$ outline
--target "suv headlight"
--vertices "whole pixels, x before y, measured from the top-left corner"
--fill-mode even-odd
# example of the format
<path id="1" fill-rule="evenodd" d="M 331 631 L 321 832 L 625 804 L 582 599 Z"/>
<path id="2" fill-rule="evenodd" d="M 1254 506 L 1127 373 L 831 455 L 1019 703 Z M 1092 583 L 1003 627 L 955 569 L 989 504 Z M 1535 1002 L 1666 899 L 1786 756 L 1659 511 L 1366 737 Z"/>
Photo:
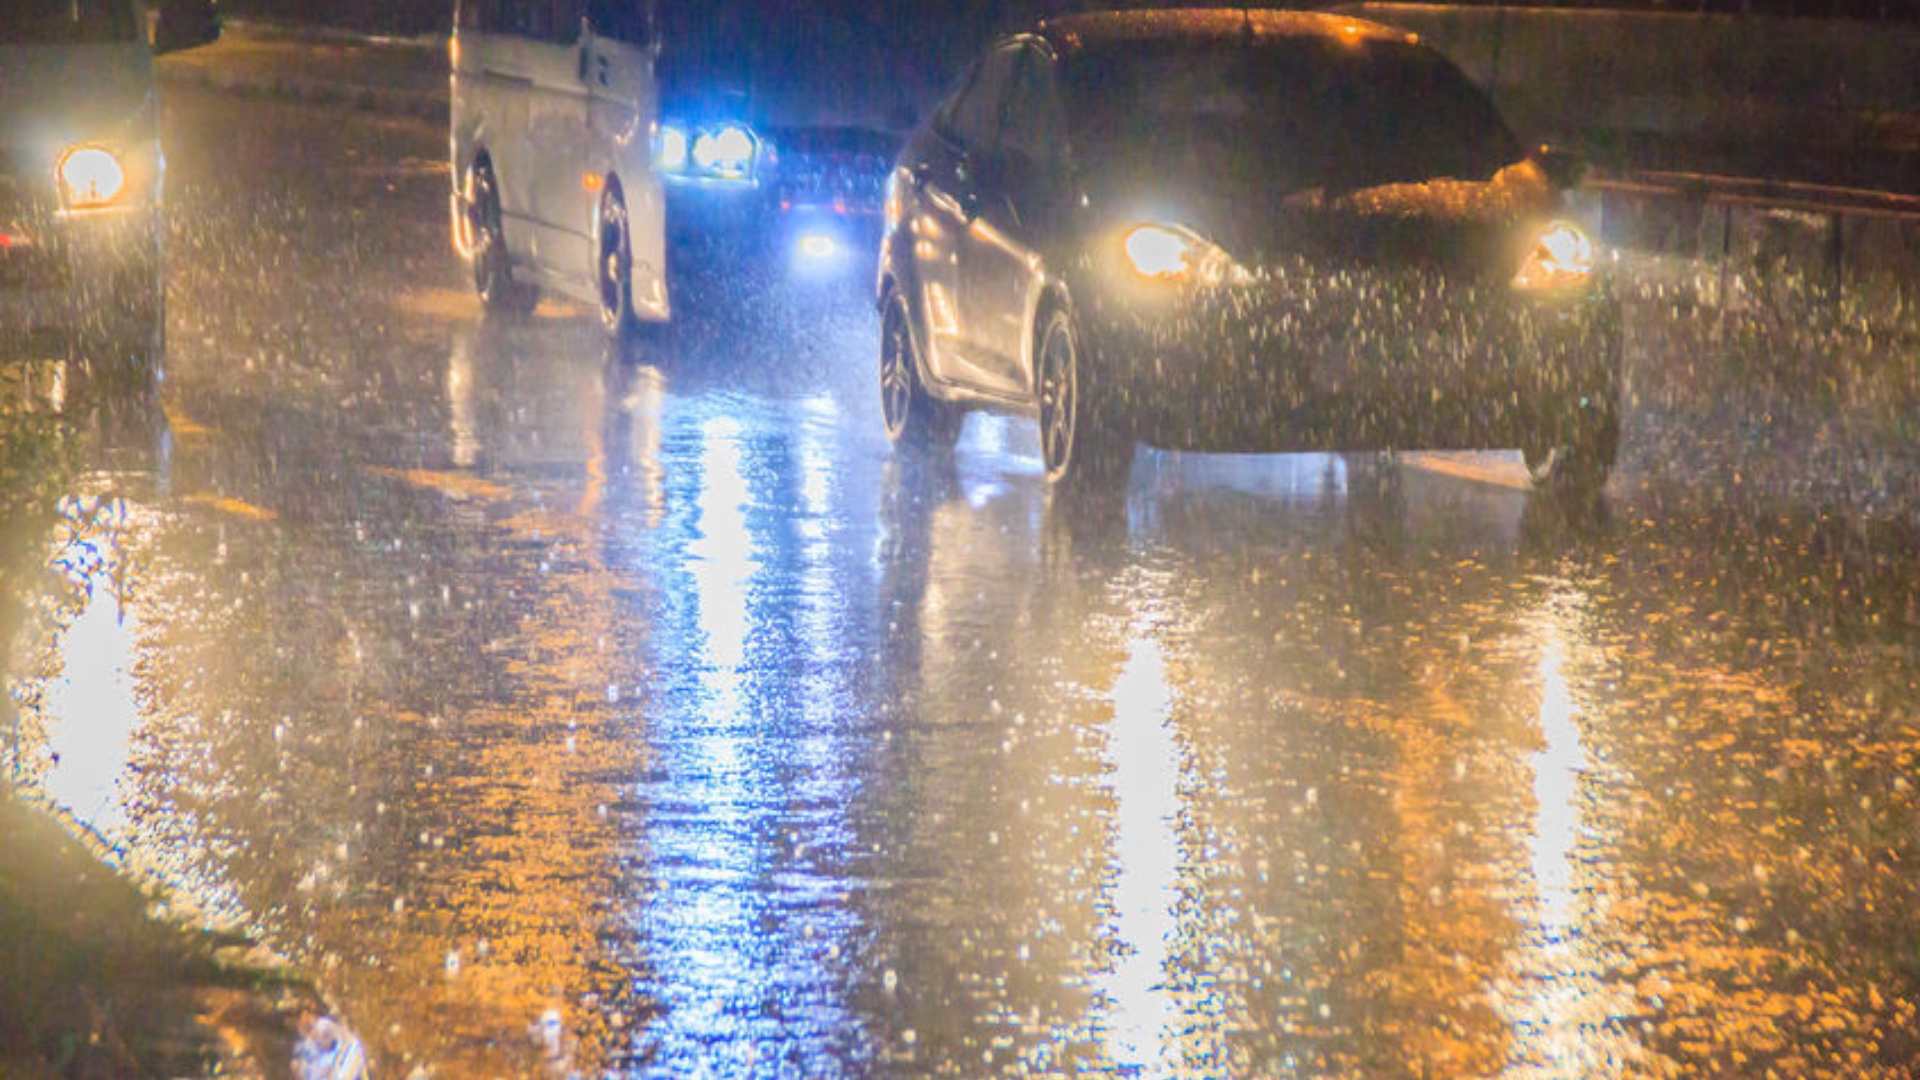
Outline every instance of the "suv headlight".
<path id="1" fill-rule="evenodd" d="M 1120 247 L 1126 266 L 1138 276 L 1155 282 L 1198 281 L 1215 284 L 1240 277 L 1244 272 L 1223 250 L 1189 230 L 1176 225 L 1142 224 L 1127 229 L 1122 235 Z"/>
<path id="2" fill-rule="evenodd" d="M 110 205 L 120 197 L 126 188 L 126 173 L 120 160 L 110 151 L 100 146 L 84 145 L 68 149 L 59 160 L 57 172 L 63 204 L 70 210 L 95 208 Z"/>
<path id="3" fill-rule="evenodd" d="M 1164 279 L 1186 276 L 1191 267 L 1190 261 L 1195 245 L 1191 238 L 1160 226 L 1147 225 L 1133 228 L 1125 236 L 1123 246 L 1128 262 L 1137 273 L 1149 278 Z"/>
<path id="4" fill-rule="evenodd" d="M 1599 262 L 1599 248 L 1577 224 L 1561 220 L 1548 223 L 1536 232 L 1529 246 L 1526 258 L 1513 280 L 1514 287 L 1525 290 L 1551 290 L 1583 285 L 1590 279 Z"/>

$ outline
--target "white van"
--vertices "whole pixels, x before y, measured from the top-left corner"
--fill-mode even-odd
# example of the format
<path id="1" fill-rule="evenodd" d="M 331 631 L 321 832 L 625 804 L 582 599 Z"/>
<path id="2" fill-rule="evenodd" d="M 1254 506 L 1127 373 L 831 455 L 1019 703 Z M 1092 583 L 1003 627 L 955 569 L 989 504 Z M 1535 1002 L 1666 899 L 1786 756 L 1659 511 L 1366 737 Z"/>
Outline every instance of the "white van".
<path id="1" fill-rule="evenodd" d="M 488 311 L 527 311 L 543 289 L 597 304 L 609 332 L 618 338 L 644 323 L 664 324 L 671 313 L 666 269 L 664 193 L 654 162 L 658 104 L 654 73 L 658 45 L 646 0 L 457 0 L 451 43 L 451 204 L 454 245 L 472 265 L 476 289 Z"/>
<path id="2" fill-rule="evenodd" d="M 98 365 L 126 365 L 135 375 L 157 378 L 163 348 L 165 322 L 161 214 L 164 162 L 159 145 L 158 106 L 151 55 L 213 41 L 220 31 L 212 0 L 161 0 L 151 17 L 137 0 L 3 0 L 0 4 L 0 347 L 10 354 L 52 337 L 74 358 Z"/>

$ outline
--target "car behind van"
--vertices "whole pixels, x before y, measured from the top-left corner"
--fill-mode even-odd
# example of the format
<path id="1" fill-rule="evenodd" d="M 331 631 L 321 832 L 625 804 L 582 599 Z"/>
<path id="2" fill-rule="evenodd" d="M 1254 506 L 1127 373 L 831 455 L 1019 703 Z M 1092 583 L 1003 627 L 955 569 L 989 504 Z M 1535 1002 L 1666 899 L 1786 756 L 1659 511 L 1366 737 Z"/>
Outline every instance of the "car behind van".
<path id="1" fill-rule="evenodd" d="M 666 267 L 664 193 L 655 165 L 658 107 L 654 70 L 658 50 L 651 15 L 643 0 L 457 0 L 451 43 L 451 215 L 455 247 L 471 263 L 476 291 L 489 312 L 526 312 L 544 290 L 596 304 L 608 331 L 618 338 L 645 324 L 664 324 L 671 314 Z"/>
<path id="2" fill-rule="evenodd" d="M 8 355 L 49 347 L 90 363 L 157 377 L 163 355 L 165 318 L 161 212 L 164 169 L 152 56 L 213 41 L 220 29 L 211 0 L 161 0 L 152 20 L 137 0 L 7 0 L 0 8 L 0 346 Z"/>

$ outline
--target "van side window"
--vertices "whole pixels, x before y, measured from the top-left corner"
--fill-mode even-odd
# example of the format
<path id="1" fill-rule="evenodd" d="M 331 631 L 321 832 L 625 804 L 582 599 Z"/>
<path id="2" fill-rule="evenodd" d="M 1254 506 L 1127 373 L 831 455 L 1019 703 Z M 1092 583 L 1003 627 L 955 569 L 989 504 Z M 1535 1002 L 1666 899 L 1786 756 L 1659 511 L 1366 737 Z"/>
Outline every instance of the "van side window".
<path id="1" fill-rule="evenodd" d="M 544 0 L 498 0 L 500 19 L 496 27 L 499 32 L 516 36 L 545 38 L 548 19 L 548 6 Z"/>
<path id="2" fill-rule="evenodd" d="M 571 44 L 579 39 L 582 23 L 586 13 L 586 0 L 551 0 L 547 5 L 549 21 L 546 33 L 542 35 L 545 39 L 558 44 Z"/>
<path id="3" fill-rule="evenodd" d="M 502 29 L 506 32 L 538 41 L 549 42 L 572 41 L 578 26 L 577 16 L 572 26 L 568 27 L 558 20 L 556 8 L 563 6 L 551 0 L 502 0 L 508 16 Z"/>
<path id="4" fill-rule="evenodd" d="M 586 7 L 587 21 L 596 35 L 637 47 L 649 45 L 652 39 L 652 30 L 645 5 L 641 0 L 588 0 Z"/>
<path id="5" fill-rule="evenodd" d="M 461 0 L 456 9 L 456 24 L 460 29 L 485 33 L 498 31 L 501 23 L 501 0 Z"/>

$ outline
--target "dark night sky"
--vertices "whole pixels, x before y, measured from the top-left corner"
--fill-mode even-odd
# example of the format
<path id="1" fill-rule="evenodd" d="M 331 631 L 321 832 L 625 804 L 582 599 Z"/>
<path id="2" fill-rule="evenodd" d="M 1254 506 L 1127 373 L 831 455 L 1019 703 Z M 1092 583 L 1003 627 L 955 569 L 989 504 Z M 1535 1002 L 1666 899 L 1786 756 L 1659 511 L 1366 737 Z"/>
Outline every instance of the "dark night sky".
<path id="1" fill-rule="evenodd" d="M 767 122 L 859 122 L 892 126 L 904 108 L 922 114 L 967 61 L 996 34 L 1028 26 L 1044 15 L 1085 8 L 1143 6 L 1125 1 L 1088 4 L 1085 0 L 691 0 L 660 0 L 659 15 L 666 41 L 668 77 L 676 83 L 751 84 L 754 110 Z"/>

